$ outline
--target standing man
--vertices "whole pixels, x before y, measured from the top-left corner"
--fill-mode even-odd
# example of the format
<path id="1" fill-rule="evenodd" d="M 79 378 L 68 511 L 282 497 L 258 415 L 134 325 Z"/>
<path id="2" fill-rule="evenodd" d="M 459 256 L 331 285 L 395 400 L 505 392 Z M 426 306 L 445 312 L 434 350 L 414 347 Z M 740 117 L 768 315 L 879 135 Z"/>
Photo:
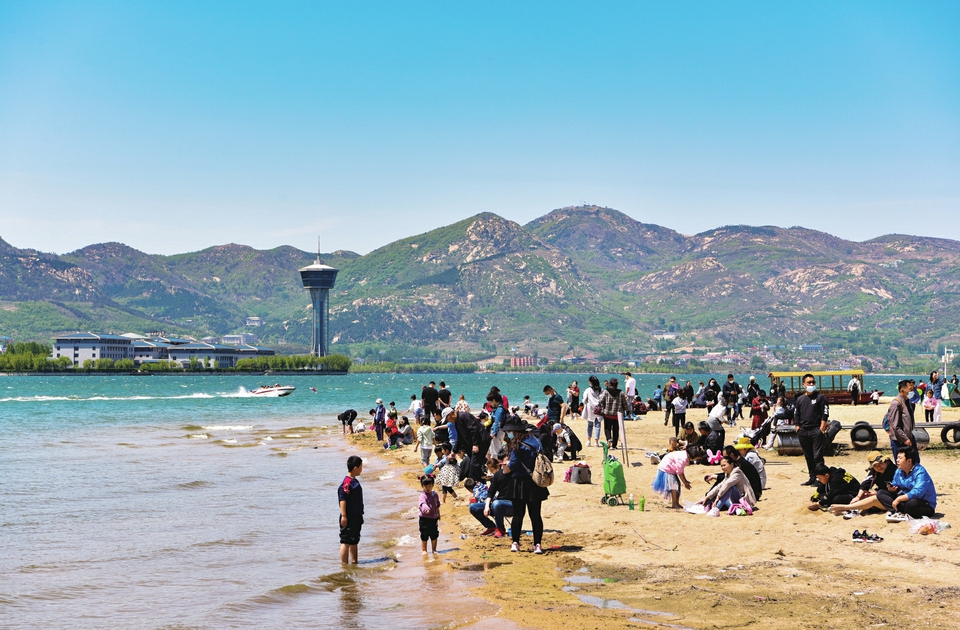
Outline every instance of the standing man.
<path id="1" fill-rule="evenodd" d="M 909 401 L 912 386 L 909 380 L 901 380 L 898 384 L 899 395 L 890 403 L 887 414 L 888 429 L 894 461 L 900 451 L 910 449 L 915 451 L 913 439 L 914 421 L 913 408 Z M 914 459 L 914 463 L 920 463 L 919 452 Z"/>
<path id="2" fill-rule="evenodd" d="M 629 371 L 621 373 L 626 377 L 625 382 L 625 394 L 628 401 L 632 402 L 636 395 L 636 380 Z M 632 404 L 630 404 L 625 411 L 625 418 L 634 419 Z"/>
<path id="3" fill-rule="evenodd" d="M 441 381 L 439 384 L 438 397 L 440 403 L 441 408 L 451 406 L 452 394 L 450 390 L 446 386 L 445 382 Z"/>
<path id="4" fill-rule="evenodd" d="M 815 377 L 808 373 L 803 376 L 802 381 L 805 392 L 797 397 L 795 411 L 795 420 L 798 428 L 797 435 L 806 461 L 808 473 L 808 480 L 800 485 L 807 486 L 817 486 L 816 472 L 817 464 L 824 465 L 824 451 L 826 443 L 825 434 L 828 424 L 825 414 L 826 402 L 824 395 L 817 390 Z"/>
<path id="5" fill-rule="evenodd" d="M 728 374 L 727 381 L 723 386 L 722 391 L 726 406 L 726 418 L 729 424 L 735 424 L 736 414 L 736 408 L 739 404 L 739 399 L 742 389 L 736 381 L 733 374 Z"/>
<path id="6" fill-rule="evenodd" d="M 436 414 L 441 410 L 438 407 L 439 393 L 435 386 L 435 384 L 432 380 L 428 385 L 422 389 L 421 399 L 423 407 L 424 415 L 428 418 L 434 418 Z"/>
<path id="7" fill-rule="evenodd" d="M 859 381 L 856 375 L 851 377 L 851 378 L 848 384 L 847 389 L 850 394 L 851 398 L 851 402 L 853 406 L 857 406 L 859 402 L 860 392 L 861 389 Z"/>
<path id="8" fill-rule="evenodd" d="M 563 398 L 550 386 L 548 385 L 543 388 L 543 393 L 548 397 L 547 408 L 546 418 L 537 425 L 539 429 L 545 423 L 551 427 L 555 423 L 560 423 L 566 412 L 566 404 Z"/>

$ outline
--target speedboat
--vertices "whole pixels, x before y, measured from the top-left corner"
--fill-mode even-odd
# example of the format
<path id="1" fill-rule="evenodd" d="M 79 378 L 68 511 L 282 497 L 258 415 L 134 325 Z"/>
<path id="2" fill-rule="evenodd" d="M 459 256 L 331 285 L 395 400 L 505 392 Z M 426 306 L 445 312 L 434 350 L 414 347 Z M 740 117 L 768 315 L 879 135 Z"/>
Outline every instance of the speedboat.
<path id="1" fill-rule="evenodd" d="M 296 388 L 293 386 L 288 386 L 277 384 L 273 386 L 264 386 L 262 385 L 256 389 L 250 391 L 250 394 L 254 396 L 269 397 L 282 397 L 290 395 Z"/>

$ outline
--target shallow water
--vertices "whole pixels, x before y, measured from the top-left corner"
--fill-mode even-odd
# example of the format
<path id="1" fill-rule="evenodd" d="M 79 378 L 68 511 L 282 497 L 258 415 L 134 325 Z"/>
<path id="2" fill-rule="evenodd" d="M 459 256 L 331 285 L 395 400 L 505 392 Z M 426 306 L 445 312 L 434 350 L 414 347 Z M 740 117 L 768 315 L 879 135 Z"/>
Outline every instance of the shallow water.
<path id="1" fill-rule="evenodd" d="M 0 429 L 5 437 L 0 472 L 0 618 L 4 627 L 57 628 L 130 627 L 288 627 L 425 628 L 465 622 L 495 614 L 496 607 L 480 600 L 462 600 L 452 608 L 427 605 L 478 584 L 479 576 L 450 570 L 443 558 L 424 562 L 418 545 L 394 545 L 395 539 L 418 534 L 412 514 L 398 515 L 397 506 L 416 506 L 417 494 L 400 483 L 386 462 L 369 459 L 361 479 L 367 500 L 360 566 L 343 568 L 338 560 L 336 487 L 345 472 L 342 437 L 325 429 L 334 419 L 320 411 L 310 411 L 313 394 L 296 405 L 296 398 L 264 400 L 225 396 L 240 387 L 219 377 L 119 378 L 8 377 L 0 380 Z M 441 541 L 441 549 L 453 547 L 453 541 Z"/>

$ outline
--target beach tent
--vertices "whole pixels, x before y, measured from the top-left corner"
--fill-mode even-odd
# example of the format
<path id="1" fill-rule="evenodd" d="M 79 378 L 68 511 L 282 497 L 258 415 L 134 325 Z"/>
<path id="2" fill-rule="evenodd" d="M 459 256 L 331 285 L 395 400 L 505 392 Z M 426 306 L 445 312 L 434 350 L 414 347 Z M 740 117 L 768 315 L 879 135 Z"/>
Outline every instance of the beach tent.
<path id="1" fill-rule="evenodd" d="M 943 395 L 942 405 L 946 407 L 960 407 L 960 390 L 958 390 L 957 386 L 951 383 L 945 383 L 946 395 Z"/>

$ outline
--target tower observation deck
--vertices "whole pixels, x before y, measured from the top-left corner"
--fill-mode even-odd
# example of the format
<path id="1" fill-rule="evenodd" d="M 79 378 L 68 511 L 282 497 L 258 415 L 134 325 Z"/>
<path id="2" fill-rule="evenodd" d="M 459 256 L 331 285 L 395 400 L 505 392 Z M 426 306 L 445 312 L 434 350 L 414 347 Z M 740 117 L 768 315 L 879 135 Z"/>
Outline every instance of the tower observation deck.
<path id="1" fill-rule="evenodd" d="M 322 263 L 318 252 L 317 260 L 310 265 L 299 269 L 303 285 L 310 293 L 313 309 L 313 329 L 312 354 L 319 357 L 327 355 L 329 350 L 329 326 L 328 303 L 329 290 L 333 288 L 339 270 Z"/>

